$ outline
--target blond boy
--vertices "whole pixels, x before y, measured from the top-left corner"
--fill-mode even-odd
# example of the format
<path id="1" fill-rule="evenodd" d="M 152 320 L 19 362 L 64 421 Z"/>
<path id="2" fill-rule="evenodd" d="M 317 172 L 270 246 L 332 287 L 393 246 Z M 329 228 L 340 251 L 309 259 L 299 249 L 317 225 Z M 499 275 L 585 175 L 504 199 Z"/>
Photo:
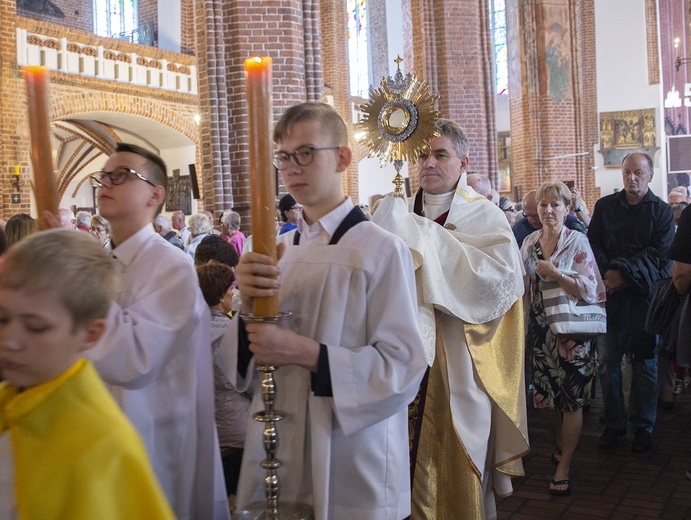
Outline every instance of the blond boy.
<path id="1" fill-rule="evenodd" d="M 157 482 L 140 438 L 117 406 L 89 361 L 83 359 L 82 354 L 99 340 L 105 329 L 106 317 L 115 288 L 112 261 L 91 236 L 66 230 L 54 230 L 31 236 L 10 249 L 0 265 L 0 371 L 4 380 L 0 385 L 0 517 L 43 520 L 72 518 L 125 519 L 173 519 L 173 514 Z"/>

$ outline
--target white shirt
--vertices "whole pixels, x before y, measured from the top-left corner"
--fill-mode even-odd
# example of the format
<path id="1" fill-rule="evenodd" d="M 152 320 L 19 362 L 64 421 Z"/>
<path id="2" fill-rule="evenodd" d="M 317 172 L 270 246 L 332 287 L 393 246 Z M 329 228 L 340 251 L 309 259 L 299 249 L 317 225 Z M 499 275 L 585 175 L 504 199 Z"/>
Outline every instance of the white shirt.
<path id="1" fill-rule="evenodd" d="M 210 323 L 209 311 L 199 288 L 196 273 L 184 253 L 171 245 L 148 225 L 112 250 L 121 276 L 119 291 L 109 313 L 107 331 L 96 347 L 87 352 L 104 381 L 110 385 L 112 393 L 144 441 L 157 477 L 177 517 L 181 519 L 196 518 L 202 519 L 229 518 L 214 422 L 213 379 L 209 331 Z"/>
<path id="2" fill-rule="evenodd" d="M 178 233 L 179 233 L 184 246 L 187 246 L 191 236 L 191 230 L 186 225 L 184 228 L 178 231 Z"/>

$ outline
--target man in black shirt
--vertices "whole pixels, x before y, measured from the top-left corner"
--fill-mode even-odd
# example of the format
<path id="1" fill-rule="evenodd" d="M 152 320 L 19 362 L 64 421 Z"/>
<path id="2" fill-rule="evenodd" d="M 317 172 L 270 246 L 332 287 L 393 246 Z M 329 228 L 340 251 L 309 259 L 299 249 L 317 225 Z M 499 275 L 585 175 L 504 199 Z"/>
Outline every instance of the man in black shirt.
<path id="1" fill-rule="evenodd" d="M 657 408 L 657 365 L 655 355 L 656 337 L 643 331 L 646 316 L 656 280 L 671 276 L 671 263 L 666 257 L 674 235 L 674 222 L 672 208 L 652 193 L 648 186 L 654 170 L 651 158 L 643 153 L 632 153 L 624 159 L 622 171 L 624 190 L 602 198 L 596 203 L 589 229 L 588 236 L 607 290 L 607 332 L 600 343 L 600 378 L 604 397 L 606 428 L 598 443 L 599 449 L 613 449 L 619 437 L 626 433 L 627 415 L 623 397 L 621 379 L 621 363 L 623 355 L 629 355 L 632 362 L 632 386 L 629 418 L 635 430 L 633 452 L 645 452 L 652 448 L 652 434 Z"/>

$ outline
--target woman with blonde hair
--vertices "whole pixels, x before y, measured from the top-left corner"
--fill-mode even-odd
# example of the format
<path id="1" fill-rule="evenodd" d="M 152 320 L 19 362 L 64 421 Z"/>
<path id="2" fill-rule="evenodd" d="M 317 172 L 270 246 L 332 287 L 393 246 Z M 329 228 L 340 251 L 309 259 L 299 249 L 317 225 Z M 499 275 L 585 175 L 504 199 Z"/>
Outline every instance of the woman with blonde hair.
<path id="1" fill-rule="evenodd" d="M 100 243 L 103 248 L 107 247 L 110 242 L 111 234 L 111 229 L 109 221 L 100 215 L 92 215 L 90 222 L 89 231 L 94 238 Z"/>
<path id="2" fill-rule="evenodd" d="M 566 228 L 564 224 L 570 208 L 571 192 L 563 182 L 544 183 L 536 193 L 537 210 L 542 228 L 526 237 L 520 249 L 529 281 L 526 285 L 530 301 L 527 311 L 529 316 L 526 335 L 526 346 L 532 358 L 532 379 L 534 404 L 536 408 L 548 409 L 556 435 L 556 446 L 551 460 L 558 465 L 548 491 L 554 495 L 564 495 L 570 492 L 569 471 L 582 427 L 582 410 L 585 392 L 594 375 L 595 367 L 591 357 L 589 340 L 556 336 L 549 327 L 541 290 L 541 282 L 555 282 L 571 297 L 592 304 L 605 301 L 605 289 L 591 247 L 585 234 Z"/>
<path id="3" fill-rule="evenodd" d="M 7 247 L 9 247 L 16 243 L 23 238 L 38 231 L 36 221 L 28 214 L 21 213 L 12 216 L 6 223 L 5 230 L 7 241 Z"/>

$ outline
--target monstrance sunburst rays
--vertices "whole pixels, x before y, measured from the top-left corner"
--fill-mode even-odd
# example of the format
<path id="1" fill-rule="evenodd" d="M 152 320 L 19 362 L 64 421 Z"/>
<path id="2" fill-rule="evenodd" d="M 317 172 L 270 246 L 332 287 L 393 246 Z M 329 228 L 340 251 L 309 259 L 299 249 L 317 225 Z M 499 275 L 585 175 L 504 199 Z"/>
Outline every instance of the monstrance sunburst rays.
<path id="1" fill-rule="evenodd" d="M 398 69 L 394 77 L 382 78 L 380 88 L 376 89 L 371 87 L 369 93 L 369 103 L 360 106 L 364 115 L 359 124 L 364 136 L 358 140 L 368 148 L 368 157 L 379 157 L 381 167 L 392 161 L 397 172 L 394 182 L 396 186 L 394 196 L 403 197 L 403 179 L 400 172 L 404 161 L 415 161 L 419 153 L 427 144 L 430 139 L 439 135 L 434 126 L 441 115 L 434 106 L 439 96 L 430 93 L 428 83 L 419 80 L 414 74 L 408 73 L 404 78 L 399 66 L 402 60 L 399 56 L 395 61 L 398 65 Z"/>

